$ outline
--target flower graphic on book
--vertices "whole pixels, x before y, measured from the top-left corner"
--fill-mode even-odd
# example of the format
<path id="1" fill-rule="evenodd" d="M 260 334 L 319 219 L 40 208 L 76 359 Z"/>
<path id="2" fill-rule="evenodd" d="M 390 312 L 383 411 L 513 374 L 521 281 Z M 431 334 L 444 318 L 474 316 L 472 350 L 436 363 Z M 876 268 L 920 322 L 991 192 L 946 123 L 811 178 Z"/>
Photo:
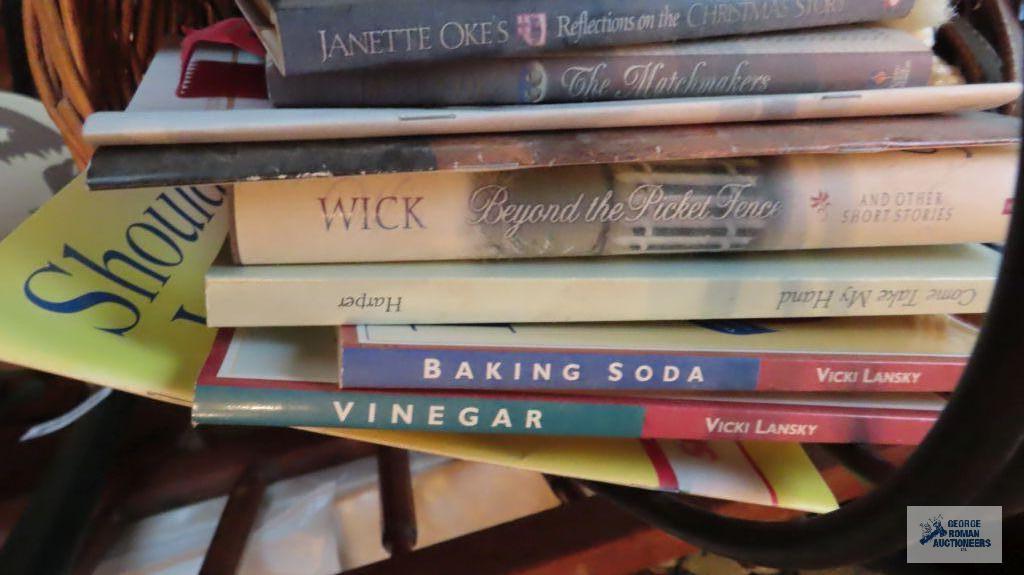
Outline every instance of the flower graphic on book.
<path id="1" fill-rule="evenodd" d="M 544 100 L 548 83 L 547 74 L 543 65 L 537 61 L 530 61 L 524 67 L 520 80 L 520 91 L 523 101 L 531 103 L 537 103 Z"/>
<path id="2" fill-rule="evenodd" d="M 517 15 L 517 34 L 527 45 L 535 47 L 545 46 L 546 40 L 546 13 L 526 13 Z"/>
<path id="3" fill-rule="evenodd" d="M 890 80 L 890 75 L 885 71 L 879 71 L 871 77 L 875 85 L 880 87 L 886 85 Z"/>
<path id="4" fill-rule="evenodd" d="M 811 208 L 817 213 L 827 218 L 827 211 L 831 204 L 829 194 L 823 191 L 819 191 L 818 193 L 810 198 Z"/>

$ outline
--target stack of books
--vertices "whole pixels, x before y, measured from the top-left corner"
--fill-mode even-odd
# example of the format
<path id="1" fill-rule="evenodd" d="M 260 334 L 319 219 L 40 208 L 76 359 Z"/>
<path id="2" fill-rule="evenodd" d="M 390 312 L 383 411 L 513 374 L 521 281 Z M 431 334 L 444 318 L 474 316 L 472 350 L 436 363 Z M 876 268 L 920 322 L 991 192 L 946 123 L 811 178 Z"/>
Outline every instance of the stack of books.
<path id="1" fill-rule="evenodd" d="M 178 185 L 178 193 L 127 241 L 145 242 L 139 269 L 157 280 L 215 205 L 230 203 L 230 245 L 206 276 L 206 323 L 222 329 L 197 383 L 193 415 L 196 423 L 387 429 L 489 434 L 792 442 L 915 444 L 928 432 L 961 374 L 978 332 L 974 321 L 990 300 L 1000 254 L 983 243 L 1001 242 L 1007 228 L 1016 173 L 1018 121 L 986 112 L 1019 96 L 1018 84 L 936 85 L 934 55 L 921 39 L 897 26 L 914 10 L 914 0 L 864 0 L 856 2 L 638 1 L 614 6 L 589 0 L 529 1 L 394 0 L 238 0 L 249 26 L 230 21 L 213 34 L 249 51 L 192 43 L 158 53 L 128 111 L 90 116 L 84 134 L 99 148 L 88 173 L 92 188 Z M 188 186 L 214 183 L 216 194 Z"/>

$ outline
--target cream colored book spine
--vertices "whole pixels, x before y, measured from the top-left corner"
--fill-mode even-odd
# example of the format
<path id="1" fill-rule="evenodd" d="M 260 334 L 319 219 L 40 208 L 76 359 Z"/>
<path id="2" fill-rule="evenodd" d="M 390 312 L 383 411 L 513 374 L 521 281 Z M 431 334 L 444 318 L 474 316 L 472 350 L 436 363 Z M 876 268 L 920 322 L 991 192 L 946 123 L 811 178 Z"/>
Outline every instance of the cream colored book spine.
<path id="1" fill-rule="evenodd" d="M 213 266 L 206 276 L 206 304 L 208 324 L 217 327 L 443 323 L 530 323 L 899 315 L 982 312 L 988 307 L 1000 254 L 982 245 L 971 245 L 788 252 L 624 258 L 478 262 L 433 262 L 315 265 Z"/>
<path id="2" fill-rule="evenodd" d="M 865 247 L 1002 241 L 1008 224 L 1017 166 L 1017 148 L 1009 147 L 950 149 L 927 153 L 897 152 L 865 154 L 807 155 L 648 164 L 597 165 L 508 171 L 410 173 L 240 183 L 235 186 L 232 233 L 238 261 L 245 264 L 365 262 L 621 255 L 696 252 Z"/>

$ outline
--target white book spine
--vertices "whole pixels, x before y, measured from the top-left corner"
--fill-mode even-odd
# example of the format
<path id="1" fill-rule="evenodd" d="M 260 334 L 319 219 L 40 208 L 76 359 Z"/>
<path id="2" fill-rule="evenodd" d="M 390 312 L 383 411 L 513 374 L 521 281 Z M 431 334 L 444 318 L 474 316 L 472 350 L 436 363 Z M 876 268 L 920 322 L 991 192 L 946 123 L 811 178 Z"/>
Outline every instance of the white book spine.
<path id="1" fill-rule="evenodd" d="M 333 325 L 354 324 L 481 323 L 539 323 L 668 320 L 905 315 L 984 312 L 992 295 L 993 275 L 978 277 L 890 278 L 832 279 L 826 276 L 793 280 L 752 276 L 746 280 L 681 277 L 674 278 L 558 277 L 528 278 L 488 277 L 484 269 L 476 277 L 417 278 L 412 268 L 408 277 L 256 279 L 208 276 L 206 289 L 208 325 L 220 327 Z"/>

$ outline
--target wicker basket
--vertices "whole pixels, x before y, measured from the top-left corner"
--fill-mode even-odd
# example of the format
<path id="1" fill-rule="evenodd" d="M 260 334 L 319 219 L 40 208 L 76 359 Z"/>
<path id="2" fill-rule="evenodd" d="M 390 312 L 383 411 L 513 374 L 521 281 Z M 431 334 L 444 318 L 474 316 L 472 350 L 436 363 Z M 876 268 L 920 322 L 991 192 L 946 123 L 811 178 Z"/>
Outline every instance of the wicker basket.
<path id="1" fill-rule="evenodd" d="M 180 33 L 183 26 L 199 27 L 235 13 L 231 0 L 23 0 L 25 38 L 31 71 L 40 97 L 63 136 L 77 163 L 84 167 L 93 151 L 81 138 L 82 121 L 93 111 L 123 109 L 136 87 L 159 42 L 167 35 Z M 958 9 L 963 18 L 957 26 L 947 25 L 939 36 L 945 54 L 961 66 L 971 81 L 992 80 L 992 69 L 1004 79 L 1018 81 L 1021 67 L 1021 31 L 1009 0 L 963 0 Z M 1003 111 L 1010 113 L 1020 113 L 1014 104 Z"/>
<path id="2" fill-rule="evenodd" d="M 23 15 L 26 49 L 33 78 L 40 98 L 61 132 L 70 151 L 81 168 L 92 155 L 92 148 L 82 140 L 82 120 L 95 110 L 117 110 L 125 107 L 160 42 L 169 35 L 181 33 L 182 27 L 201 27 L 222 18 L 235 14 L 231 0 L 23 0 Z"/>

